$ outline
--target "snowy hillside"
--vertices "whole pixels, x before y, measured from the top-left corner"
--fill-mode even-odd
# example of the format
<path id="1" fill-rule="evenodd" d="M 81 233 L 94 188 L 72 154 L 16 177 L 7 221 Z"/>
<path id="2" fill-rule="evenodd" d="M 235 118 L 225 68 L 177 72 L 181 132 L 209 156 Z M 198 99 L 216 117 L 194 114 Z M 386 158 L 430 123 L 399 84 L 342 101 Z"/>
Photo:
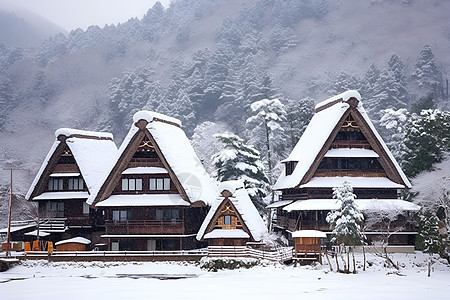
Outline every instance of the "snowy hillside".
<path id="1" fill-rule="evenodd" d="M 16 172 L 16 190 L 22 193 L 26 192 L 54 138 L 53 132 L 62 126 L 88 130 L 113 131 L 116 143 L 120 143 L 130 125 L 133 113 L 143 108 L 157 111 L 182 119 L 184 131 L 190 136 L 205 130 L 204 121 L 212 127 L 227 129 L 258 145 L 245 121 L 251 115 L 250 104 L 264 98 L 280 98 L 292 120 L 289 145 L 277 145 L 273 160 L 280 160 L 288 153 L 311 116 L 312 104 L 348 89 L 358 89 L 373 119 L 379 119 L 379 110 L 387 108 L 410 108 L 417 99 L 432 92 L 439 107 L 448 106 L 448 93 L 445 88 L 449 70 L 450 28 L 448 23 L 450 2 L 441 0 L 425 1 L 358 1 L 316 0 L 303 1 L 261 0 L 177 0 L 167 10 L 158 3 L 141 19 L 133 19 L 117 26 L 91 27 L 84 31 L 79 29 L 67 34 L 55 35 L 36 48 L 0 46 L 0 163 L 2 167 L 15 166 L 25 170 Z M 428 74 L 417 61 L 425 47 L 433 66 Z M 5 171 L 0 174 L 0 186 L 9 183 L 9 174 Z M 198 149 L 210 148 L 206 143 L 197 145 Z M 285 135 L 278 140 L 289 139 Z"/>

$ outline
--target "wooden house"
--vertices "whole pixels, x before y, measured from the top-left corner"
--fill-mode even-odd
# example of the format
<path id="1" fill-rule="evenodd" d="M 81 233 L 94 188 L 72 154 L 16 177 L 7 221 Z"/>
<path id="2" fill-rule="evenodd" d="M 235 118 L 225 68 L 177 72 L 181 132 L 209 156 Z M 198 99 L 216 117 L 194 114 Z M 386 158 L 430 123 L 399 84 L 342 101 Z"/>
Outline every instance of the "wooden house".
<path id="1" fill-rule="evenodd" d="M 108 133 L 85 131 L 63 128 L 55 132 L 56 139 L 51 148 L 26 195 L 26 199 L 38 203 L 38 216 L 30 216 L 34 223 L 39 220 L 40 236 L 43 232 L 52 233 L 48 239 L 54 242 L 62 239 L 74 236 L 85 236 L 90 238 L 98 232 L 103 231 L 103 211 L 91 208 L 86 202 L 90 194 L 94 193 L 98 190 L 105 175 L 115 160 L 117 153 L 117 148 L 113 141 L 112 135 Z"/>
<path id="2" fill-rule="evenodd" d="M 280 200 L 268 206 L 277 211 L 274 230 L 282 231 L 292 242 L 292 232 L 299 230 L 320 230 L 330 233 L 329 225 L 326 221 L 326 217 L 329 212 L 338 208 L 339 204 L 332 198 L 332 189 L 342 185 L 345 180 L 350 183 L 357 198 L 355 202 L 367 217 L 370 211 L 382 207 L 399 211 L 405 220 L 410 220 L 410 214 L 417 211 L 419 207 L 413 203 L 399 199 L 400 192 L 412 186 L 370 120 L 362 105 L 360 94 L 356 91 L 348 91 L 315 105 L 316 111 L 307 128 L 287 159 L 283 160 L 283 171 L 273 188 L 281 192 Z M 390 244 L 414 244 L 415 226 L 409 221 L 402 224 L 402 230 L 391 237 Z M 378 228 L 366 230 L 366 236 L 374 240 L 382 231 L 383 224 L 381 221 Z"/>
<path id="3" fill-rule="evenodd" d="M 220 195 L 212 204 L 212 206 L 201 227 L 197 235 L 198 241 L 207 241 L 210 246 L 245 246 L 247 242 L 259 242 L 267 232 L 267 228 L 250 198 L 241 181 L 227 181 L 220 184 L 219 189 Z"/>
<path id="4" fill-rule="evenodd" d="M 195 237 L 208 211 L 208 204 L 216 198 L 216 187 L 200 162 L 182 128 L 179 120 L 150 111 L 140 111 L 134 115 L 131 129 L 119 149 L 119 153 L 113 166 L 97 193 L 91 194 L 87 202 L 94 207 L 105 210 L 105 233 L 101 236 L 108 240 L 109 250 L 139 250 L 144 251 L 193 249 L 199 246 Z"/>

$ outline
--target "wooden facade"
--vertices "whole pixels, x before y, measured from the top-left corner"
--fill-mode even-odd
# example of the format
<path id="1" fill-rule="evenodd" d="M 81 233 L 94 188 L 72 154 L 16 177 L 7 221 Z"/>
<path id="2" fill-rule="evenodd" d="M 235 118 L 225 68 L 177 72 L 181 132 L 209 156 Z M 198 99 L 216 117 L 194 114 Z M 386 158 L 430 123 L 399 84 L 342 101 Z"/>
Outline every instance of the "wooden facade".
<path id="1" fill-rule="evenodd" d="M 267 233 L 266 227 L 249 197 L 247 192 L 244 187 L 242 182 L 238 181 L 230 181 L 221 183 L 219 189 L 221 193 L 216 202 L 212 207 L 205 219 L 196 238 L 201 241 L 207 241 L 209 246 L 244 246 L 249 242 L 259 242 L 264 234 Z"/>
<path id="2" fill-rule="evenodd" d="M 202 246 L 196 241 L 195 237 L 203 220 L 207 213 L 208 209 L 204 202 L 195 202 L 191 200 L 166 158 L 164 153 L 151 133 L 146 127 L 149 122 L 142 119 L 134 124 L 138 129 L 128 140 L 127 144 L 122 146 L 123 150 L 96 197 L 92 203 L 94 207 L 102 207 L 105 211 L 105 234 L 101 236 L 108 240 L 109 250 L 137 250 L 141 251 L 174 250 L 188 250 Z M 111 205 L 107 201 L 114 201 L 119 196 L 121 200 Z M 183 149 L 173 149 L 170 151 L 183 151 Z M 174 124 L 167 124 L 171 126 L 177 126 Z"/>
<path id="3" fill-rule="evenodd" d="M 86 203 L 89 193 L 87 178 L 82 174 L 87 171 L 81 168 L 78 161 L 84 159 L 77 156 L 72 148 L 79 144 L 88 144 L 92 143 L 92 147 L 98 149 L 97 153 L 88 153 L 94 157 L 107 155 L 102 151 L 117 150 L 111 136 L 94 132 L 82 131 L 68 129 L 56 130 L 56 140 L 26 197 L 29 200 L 37 202 L 41 231 L 51 233 L 46 238 L 54 243 L 64 238 L 69 238 L 73 236 L 84 236 L 90 239 L 104 230 L 104 212 L 100 209 L 92 208 Z M 23 236 L 22 240 L 27 240 L 27 236 Z M 38 216 L 30 216 L 37 219 Z"/>
<path id="4" fill-rule="evenodd" d="M 274 230 L 283 232 L 293 244 L 295 240 L 287 233 L 299 230 L 318 230 L 330 232 L 329 225 L 326 221 L 326 216 L 332 210 L 326 208 L 322 203 L 329 203 L 333 196 L 333 187 L 330 182 L 336 182 L 336 187 L 346 181 L 350 182 L 353 186 L 356 199 L 383 199 L 379 201 L 397 200 L 401 190 L 410 187 L 410 184 L 368 119 L 357 97 L 352 96 L 346 99 L 345 94 L 323 105 L 319 104 L 316 109 L 316 120 L 312 120 L 305 132 L 310 137 L 314 135 L 315 128 L 310 124 L 317 126 L 333 126 L 325 130 L 321 128 L 322 132 L 328 132 L 328 136 L 323 140 L 323 144 L 311 159 L 311 163 L 305 166 L 301 153 L 309 151 L 307 143 L 299 141 L 300 148 L 294 150 L 297 157 L 291 155 L 289 159 L 284 161 L 284 172 L 277 183 L 282 188 L 277 188 L 281 193 L 279 207 L 275 204 L 272 208 L 276 209 L 276 217 L 274 221 Z M 391 243 L 408 244 L 413 243 L 415 228 L 414 223 L 410 217 L 406 223 L 401 222 L 402 231 L 409 233 L 409 237 L 397 237 L 392 239 Z M 332 110 L 341 115 L 333 125 L 327 120 L 320 120 L 322 111 Z M 306 201 L 312 204 L 298 211 L 295 207 L 295 203 L 300 203 Z M 377 228 L 371 228 L 371 239 L 375 241 L 377 234 Z M 299 176 L 295 171 L 300 167 L 307 170 Z M 342 178 L 342 182 L 337 183 L 338 178 Z M 403 215 L 410 216 L 407 211 Z M 314 142 L 313 138 L 309 142 Z"/>

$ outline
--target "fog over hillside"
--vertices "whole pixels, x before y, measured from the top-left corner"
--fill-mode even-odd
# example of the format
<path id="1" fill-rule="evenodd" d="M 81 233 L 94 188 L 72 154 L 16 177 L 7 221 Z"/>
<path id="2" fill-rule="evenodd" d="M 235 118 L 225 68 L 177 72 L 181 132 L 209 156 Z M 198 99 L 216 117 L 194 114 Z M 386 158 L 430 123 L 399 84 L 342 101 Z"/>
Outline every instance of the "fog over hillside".
<path id="1" fill-rule="evenodd" d="M 408 108 L 421 97 L 432 93 L 439 108 L 448 108 L 448 90 L 446 82 L 450 68 L 450 1 L 367 0 L 355 1 L 320 0 L 229 0 L 176 0 L 166 9 L 158 3 L 141 19 L 132 19 L 116 26 L 91 26 L 85 31 L 79 29 L 66 34 L 53 35 L 36 47 L 0 45 L 0 161 L 3 168 L 13 165 L 25 170 L 16 172 L 16 190 L 25 193 L 55 138 L 54 131 L 62 126 L 80 129 L 110 131 L 114 133 L 116 143 L 120 144 L 130 125 L 133 113 L 141 109 L 155 110 L 181 119 L 189 137 L 205 128 L 198 126 L 205 122 L 214 122 L 220 129 L 226 128 L 254 143 L 244 122 L 250 115 L 249 104 L 264 98 L 279 98 L 289 112 L 300 112 L 293 119 L 292 137 L 299 135 L 310 114 L 303 113 L 307 97 L 317 102 L 348 89 L 358 89 L 372 118 L 376 121 L 380 118 L 379 111 L 385 108 Z M 426 44 L 431 49 L 436 69 L 428 75 L 412 76 L 418 68 L 417 61 Z M 399 69 L 402 74 L 392 80 L 401 85 L 395 97 L 391 95 L 388 75 Z M 281 159 L 293 147 L 291 142 L 274 156 Z M 9 183 L 9 172 L 1 171 L 0 186 Z M 209 144 L 195 142 L 198 150 L 210 148 Z M 209 156 L 202 159 L 209 164 Z"/>
<path id="2" fill-rule="evenodd" d="M 67 33 L 64 29 L 49 21 L 35 14 L 25 10 L 0 5 L 0 43 L 10 46 L 35 46 L 52 35 L 62 32 Z"/>

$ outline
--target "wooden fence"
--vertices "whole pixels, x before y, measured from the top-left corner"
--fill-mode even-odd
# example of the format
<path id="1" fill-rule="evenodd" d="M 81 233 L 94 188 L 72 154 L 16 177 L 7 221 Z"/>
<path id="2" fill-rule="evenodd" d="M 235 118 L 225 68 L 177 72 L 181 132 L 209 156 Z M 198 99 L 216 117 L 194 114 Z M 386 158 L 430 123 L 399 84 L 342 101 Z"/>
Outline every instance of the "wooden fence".
<path id="1" fill-rule="evenodd" d="M 252 248 L 247 246 L 208 246 L 208 257 L 232 257 L 247 258 L 266 259 L 272 261 L 284 261 L 292 259 L 293 255 L 293 247 L 285 247 L 270 251 L 261 250 Z"/>

